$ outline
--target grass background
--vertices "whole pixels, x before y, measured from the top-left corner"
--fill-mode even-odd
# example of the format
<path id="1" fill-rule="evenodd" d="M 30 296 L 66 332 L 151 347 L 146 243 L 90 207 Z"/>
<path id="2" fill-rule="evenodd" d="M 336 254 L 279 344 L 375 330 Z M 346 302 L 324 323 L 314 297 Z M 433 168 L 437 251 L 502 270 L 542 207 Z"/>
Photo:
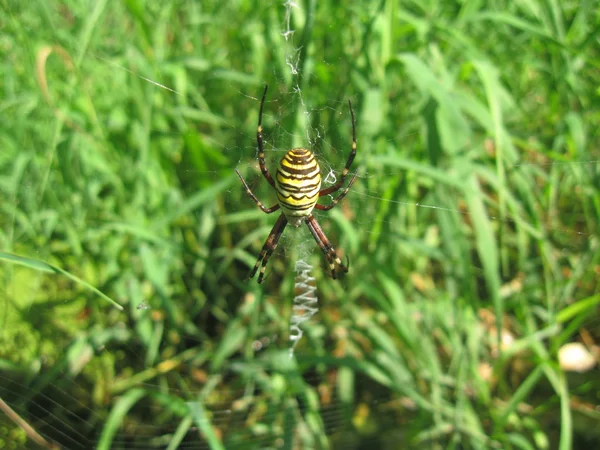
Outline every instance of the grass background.
<path id="1" fill-rule="evenodd" d="M 33 431 L 1 416 L 0 442 L 4 448 L 321 448 L 593 448 L 600 445 L 600 385 L 597 369 L 583 373 L 564 372 L 556 354 L 565 343 L 578 341 L 598 351 L 600 172 L 599 153 L 600 11 L 593 1 L 378 1 L 339 6 L 334 2 L 173 1 L 22 2 L 0 0 L 0 252 L 0 397 Z M 264 119 L 268 165 L 273 168 L 285 149 L 301 145 L 315 149 L 325 173 L 342 169 L 350 147 L 349 97 L 357 114 L 359 178 L 348 197 L 332 211 L 317 216 L 334 244 L 351 262 L 350 273 L 339 281 L 329 279 L 322 256 L 306 232 L 289 230 L 269 265 L 269 275 L 262 287 L 245 278 L 276 218 L 262 214 L 244 193 L 233 171 L 238 166 L 265 204 L 276 200 L 257 168 L 255 134 L 260 95 L 266 82 L 270 87 Z M 288 335 L 299 246 L 311 254 L 299 256 L 313 265 L 320 307 L 290 360 Z"/>

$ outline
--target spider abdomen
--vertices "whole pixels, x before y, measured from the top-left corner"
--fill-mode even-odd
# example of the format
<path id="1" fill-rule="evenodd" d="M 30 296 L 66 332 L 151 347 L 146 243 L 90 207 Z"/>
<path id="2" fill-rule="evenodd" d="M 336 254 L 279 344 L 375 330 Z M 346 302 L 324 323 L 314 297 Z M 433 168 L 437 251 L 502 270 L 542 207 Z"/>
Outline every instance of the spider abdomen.
<path id="1" fill-rule="evenodd" d="M 282 159 L 276 172 L 276 188 L 278 201 L 284 213 L 292 225 L 299 226 L 303 218 L 308 217 L 318 201 L 321 182 L 320 167 L 313 153 L 309 150 L 302 148 L 296 148 L 287 152 Z"/>

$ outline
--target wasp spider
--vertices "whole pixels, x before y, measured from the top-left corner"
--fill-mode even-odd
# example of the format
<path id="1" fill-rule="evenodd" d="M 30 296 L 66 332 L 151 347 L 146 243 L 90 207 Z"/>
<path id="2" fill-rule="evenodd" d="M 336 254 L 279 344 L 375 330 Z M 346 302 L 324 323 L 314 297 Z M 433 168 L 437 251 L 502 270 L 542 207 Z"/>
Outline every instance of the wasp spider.
<path id="1" fill-rule="evenodd" d="M 261 172 L 269 183 L 276 191 L 278 203 L 270 208 L 266 208 L 253 193 L 238 170 L 236 172 L 248 194 L 263 212 L 270 214 L 281 208 L 282 212 L 269 235 L 250 274 L 250 278 L 254 277 L 260 265 L 260 272 L 257 283 L 262 283 L 267 263 L 275 249 L 282 234 L 288 222 L 295 227 L 299 227 L 302 223 L 306 223 L 316 242 L 323 252 L 331 270 L 332 278 L 336 278 L 335 263 L 343 272 L 348 272 L 348 267 L 344 265 L 315 218 L 311 213 L 314 208 L 321 210 L 330 210 L 341 200 L 345 197 L 356 178 L 358 171 L 353 176 L 345 189 L 327 205 L 321 205 L 317 203 L 319 197 L 331 194 L 341 189 L 343 185 L 356 154 L 357 147 L 354 112 L 350 100 L 349 105 L 352 123 L 352 144 L 350 154 L 340 178 L 334 185 L 321 190 L 321 177 L 319 164 L 310 150 L 302 148 L 291 149 L 283 157 L 278 167 L 275 179 L 270 174 L 265 164 L 263 141 L 262 114 L 268 86 L 265 87 L 260 106 L 257 133 L 257 138 L 259 161 Z"/>

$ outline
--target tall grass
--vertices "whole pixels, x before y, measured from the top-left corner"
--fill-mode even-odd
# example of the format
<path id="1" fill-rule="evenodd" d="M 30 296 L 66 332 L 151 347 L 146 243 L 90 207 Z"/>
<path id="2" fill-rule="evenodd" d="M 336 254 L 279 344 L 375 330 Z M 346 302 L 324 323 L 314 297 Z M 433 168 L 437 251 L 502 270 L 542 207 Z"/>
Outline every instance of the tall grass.
<path id="1" fill-rule="evenodd" d="M 597 371 L 575 374 L 562 370 L 556 355 L 565 342 L 581 341 L 593 351 L 598 349 L 600 175 L 598 88 L 600 84 L 599 17 L 595 2 L 515 2 L 383 1 L 340 6 L 335 2 L 205 2 L 16 2 L 2 0 L 0 78 L 0 264 L 2 280 L 0 319 L 0 398 L 47 441 L 41 445 L 65 448 L 363 448 L 570 448 L 599 446 Z M 287 336 L 294 288 L 295 243 L 310 238 L 290 230 L 269 264 L 269 275 L 261 287 L 246 277 L 275 219 L 261 213 L 240 186 L 233 169 L 239 167 L 263 202 L 273 205 L 276 197 L 257 169 L 255 136 L 260 94 L 266 82 L 270 87 L 264 118 L 268 163 L 273 169 L 285 148 L 311 145 L 320 159 L 324 174 L 341 170 L 350 150 L 349 97 L 357 112 L 359 180 L 343 203 L 318 218 L 340 253 L 351 261 L 350 273 L 341 280 L 331 280 L 317 247 L 309 259 L 315 270 L 320 308 L 289 360 Z M 2 417 L 0 441 L 7 449 L 34 444 L 30 432 Z"/>

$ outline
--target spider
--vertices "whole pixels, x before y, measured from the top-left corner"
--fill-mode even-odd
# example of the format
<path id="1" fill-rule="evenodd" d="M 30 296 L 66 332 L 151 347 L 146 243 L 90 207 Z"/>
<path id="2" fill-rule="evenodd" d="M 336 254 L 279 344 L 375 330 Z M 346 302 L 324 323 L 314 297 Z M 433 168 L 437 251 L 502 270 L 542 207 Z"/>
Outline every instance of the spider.
<path id="1" fill-rule="evenodd" d="M 260 265 L 260 272 L 257 283 L 262 283 L 267 263 L 275 249 L 285 228 L 288 223 L 295 227 L 299 227 L 302 223 L 306 223 L 317 244 L 323 252 L 331 270 L 332 278 L 336 278 L 335 263 L 344 273 L 348 272 L 348 267 L 343 264 L 316 219 L 311 213 L 314 208 L 326 211 L 331 209 L 341 200 L 345 197 L 357 177 L 357 170 L 345 189 L 327 205 L 321 205 L 317 203 L 319 197 L 331 194 L 341 189 L 355 157 L 357 146 L 356 141 L 355 118 L 350 100 L 348 100 L 352 123 L 352 142 L 350 154 L 340 178 L 334 185 L 324 189 L 320 189 L 321 185 L 320 167 L 313 154 L 310 150 L 303 148 L 295 148 L 288 151 L 284 156 L 278 166 L 275 179 L 270 174 L 265 164 L 262 121 L 263 109 L 268 87 L 266 84 L 262 97 L 259 114 L 257 132 L 257 141 L 260 170 L 268 182 L 276 191 L 278 203 L 268 209 L 258 199 L 248 186 L 238 169 L 235 170 L 248 194 L 264 213 L 271 214 L 281 208 L 282 212 L 276 222 L 264 244 L 254 267 L 250 273 L 249 278 L 254 277 Z"/>

